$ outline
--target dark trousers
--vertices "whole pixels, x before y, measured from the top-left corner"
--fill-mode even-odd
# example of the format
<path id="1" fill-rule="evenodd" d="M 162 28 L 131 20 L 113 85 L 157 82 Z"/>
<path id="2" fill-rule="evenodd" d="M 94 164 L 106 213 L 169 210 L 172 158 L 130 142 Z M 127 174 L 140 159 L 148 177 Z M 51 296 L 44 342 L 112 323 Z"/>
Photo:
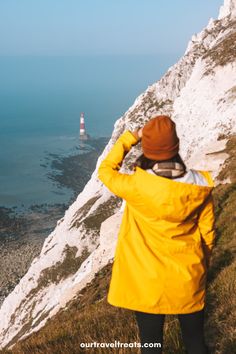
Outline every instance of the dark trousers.
<path id="1" fill-rule="evenodd" d="M 181 314 L 177 315 L 180 323 L 181 331 L 184 344 L 188 354 L 209 354 L 209 350 L 205 344 L 204 335 L 204 308 L 203 310 L 196 312 L 188 314 Z M 141 347 L 141 354 L 156 353 L 162 353 L 163 341 L 163 329 L 165 317 L 165 314 L 154 314 L 136 311 L 134 311 L 139 330 L 139 335 L 141 344 L 148 343 L 161 343 L 161 348 Z"/>

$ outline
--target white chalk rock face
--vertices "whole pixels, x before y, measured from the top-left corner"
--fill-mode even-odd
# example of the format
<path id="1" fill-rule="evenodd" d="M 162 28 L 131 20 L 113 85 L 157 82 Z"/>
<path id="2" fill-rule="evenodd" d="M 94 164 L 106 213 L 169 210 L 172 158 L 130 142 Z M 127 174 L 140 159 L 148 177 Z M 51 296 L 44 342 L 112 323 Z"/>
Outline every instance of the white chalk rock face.
<path id="1" fill-rule="evenodd" d="M 236 0 L 225 0 L 224 3 L 224 4 L 220 9 L 219 17 L 217 18 L 221 19 L 227 16 L 234 17 L 236 17 Z"/>
<path id="2" fill-rule="evenodd" d="M 175 122 L 180 140 L 180 152 L 188 167 L 212 170 L 215 178 L 227 156 L 223 151 L 227 139 L 219 141 L 218 138 L 236 132 L 236 70 L 235 47 L 236 34 L 235 13 L 235 1 L 226 1 L 220 11 L 220 16 L 218 20 L 211 19 L 206 28 L 192 37 L 183 56 L 159 81 L 148 87 L 146 91 L 138 97 L 125 114 L 116 121 L 111 138 L 98 160 L 91 178 L 77 198 L 57 223 L 56 227 L 46 239 L 40 254 L 32 263 L 28 271 L 15 288 L 5 299 L 0 309 L 0 348 L 12 347 L 16 341 L 24 338 L 44 325 L 46 321 L 64 307 L 94 278 L 95 274 L 113 259 L 122 213 L 125 203 L 109 191 L 97 177 L 97 168 L 116 140 L 126 128 L 131 130 L 143 125 L 155 114 L 170 114 Z M 121 171 L 129 173 L 130 166 L 141 152 L 139 143 L 126 155 Z"/>

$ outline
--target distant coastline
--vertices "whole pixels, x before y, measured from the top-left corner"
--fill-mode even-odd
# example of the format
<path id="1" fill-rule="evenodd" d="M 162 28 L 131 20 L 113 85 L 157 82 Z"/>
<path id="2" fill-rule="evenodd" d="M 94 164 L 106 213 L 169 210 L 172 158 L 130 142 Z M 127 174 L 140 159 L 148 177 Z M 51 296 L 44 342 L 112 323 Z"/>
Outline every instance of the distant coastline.
<path id="1" fill-rule="evenodd" d="M 166 57 L 156 55 L 65 57 L 0 57 L 0 98 L 1 102 L 0 119 L 0 137 L 1 141 L 0 160 L 1 169 L 0 181 L 0 265 L 2 270 L 0 277 L 0 303 L 14 287 L 25 273 L 33 259 L 38 255 L 46 238 L 86 184 L 95 168 L 97 160 L 109 139 L 101 137 L 111 135 L 116 121 L 132 105 L 134 101 L 153 81 L 157 81 L 171 64 L 175 62 L 175 57 L 171 54 Z M 85 111 L 86 123 L 86 131 L 94 138 L 84 142 L 84 149 L 78 141 L 79 125 L 79 116 L 81 111 Z"/>
<path id="2" fill-rule="evenodd" d="M 51 203 L 34 204 L 18 213 L 15 208 L 0 207 L 0 265 L 1 269 L 0 282 L 0 305 L 4 299 L 12 290 L 26 272 L 32 261 L 40 252 L 45 239 L 55 227 L 58 220 L 63 216 L 65 212 L 83 189 L 95 168 L 97 160 L 109 140 L 108 136 L 99 138 L 91 138 L 86 142 L 91 148 L 90 152 L 85 147 L 85 152 L 75 155 L 63 157 L 62 156 L 53 154 L 51 162 L 51 170 L 47 177 L 56 182 L 59 190 L 65 187 L 71 189 L 73 196 L 69 199 L 67 203 Z"/>

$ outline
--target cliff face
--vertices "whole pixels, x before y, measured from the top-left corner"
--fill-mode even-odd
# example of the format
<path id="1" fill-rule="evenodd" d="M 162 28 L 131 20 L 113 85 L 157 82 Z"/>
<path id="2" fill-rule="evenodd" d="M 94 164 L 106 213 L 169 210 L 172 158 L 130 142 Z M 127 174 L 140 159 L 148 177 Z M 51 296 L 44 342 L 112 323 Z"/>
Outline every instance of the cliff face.
<path id="1" fill-rule="evenodd" d="M 170 68 L 161 80 L 148 87 L 146 91 L 138 97 L 132 106 L 116 123 L 110 140 L 97 162 L 96 168 L 84 189 L 66 212 L 63 218 L 58 221 L 55 229 L 46 239 L 40 254 L 32 263 L 28 271 L 2 305 L 0 311 L 0 339 L 1 347 L 11 346 L 19 339 L 24 338 L 44 325 L 47 319 L 55 314 L 79 293 L 100 269 L 113 260 L 116 241 L 124 205 L 121 200 L 112 194 L 97 178 L 97 168 L 116 140 L 125 129 L 134 129 L 144 124 L 155 114 L 170 114 L 177 125 L 177 131 L 181 142 L 180 153 L 189 167 L 208 169 L 212 170 L 216 182 L 221 167 L 228 155 L 223 151 L 229 134 L 235 133 L 236 121 L 236 59 L 236 0 L 226 0 L 217 20 L 212 19 L 203 31 L 193 36 L 187 47 L 186 52 L 179 62 Z M 134 161 L 140 153 L 139 147 L 134 147 L 125 158 L 121 172 L 129 172 Z"/>
<path id="2" fill-rule="evenodd" d="M 221 19 L 227 16 L 234 17 L 235 17 L 236 13 L 236 4 L 234 0 L 225 0 L 224 3 L 224 5 L 220 8 L 219 19 Z"/>

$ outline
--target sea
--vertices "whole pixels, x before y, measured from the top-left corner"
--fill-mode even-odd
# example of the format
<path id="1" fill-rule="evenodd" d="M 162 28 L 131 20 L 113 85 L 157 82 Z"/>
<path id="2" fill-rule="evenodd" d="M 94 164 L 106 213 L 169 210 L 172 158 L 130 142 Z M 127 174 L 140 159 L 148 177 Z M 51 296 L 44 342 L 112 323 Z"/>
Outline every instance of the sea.
<path id="1" fill-rule="evenodd" d="M 137 96 L 146 90 L 148 86 L 156 82 L 177 59 L 176 55 L 139 55 L 111 56 L 43 57 L 29 56 L 7 57 L 0 57 L 0 207 L 13 208 L 28 207 L 33 204 L 52 203 L 66 203 L 71 197 L 73 192 L 68 188 L 57 186 L 48 176 L 48 171 L 45 165 L 51 155 L 55 154 L 62 157 L 80 153 L 79 132 L 80 113 L 84 111 L 85 119 L 85 127 L 90 136 L 95 138 L 111 136 L 115 121 L 123 115 L 133 103 Z"/>

